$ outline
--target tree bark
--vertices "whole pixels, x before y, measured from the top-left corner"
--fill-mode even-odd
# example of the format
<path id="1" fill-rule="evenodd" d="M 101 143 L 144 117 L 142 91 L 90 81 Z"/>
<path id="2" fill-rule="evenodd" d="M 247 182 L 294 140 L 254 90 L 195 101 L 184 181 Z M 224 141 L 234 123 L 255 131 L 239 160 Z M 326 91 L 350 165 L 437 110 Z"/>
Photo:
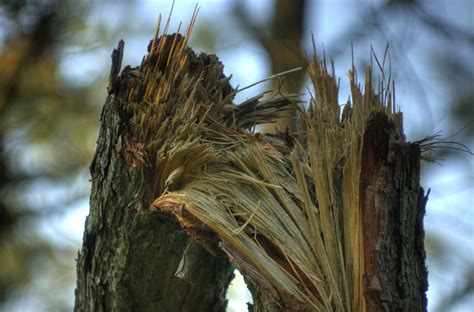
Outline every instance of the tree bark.
<path id="1" fill-rule="evenodd" d="M 425 260 L 423 220 L 427 198 L 419 184 L 420 178 L 420 149 L 418 145 L 401 142 L 393 124 L 381 113 L 377 113 L 369 121 L 365 132 L 362 156 L 361 186 L 360 193 L 363 224 L 364 262 L 364 282 L 366 311 L 426 311 L 427 307 L 426 291 L 428 287 Z"/>
<path id="2" fill-rule="evenodd" d="M 225 257 L 214 257 L 196 243 L 188 241 L 188 236 L 173 219 L 156 212 L 140 212 L 142 207 L 151 196 L 147 178 L 150 174 L 145 167 L 130 171 L 124 163 L 121 150 L 124 134 L 124 121 L 119 110 L 122 104 L 112 92 L 107 99 L 101 115 L 101 124 L 96 153 L 90 169 L 92 177 L 92 188 L 90 213 L 86 221 L 83 245 L 77 260 L 77 282 L 75 311 L 225 311 L 226 306 L 225 293 L 233 275 L 233 268 Z M 118 75 L 124 46 L 120 46 L 113 55 L 112 76 Z"/>
<path id="3" fill-rule="evenodd" d="M 165 35 L 154 39 L 141 65 L 134 69 L 126 66 L 119 76 L 123 51 L 123 42 L 114 50 L 109 92 L 101 117 L 101 127 L 95 156 L 91 166 L 92 182 L 91 208 L 77 265 L 76 311 L 225 311 L 225 294 L 233 269 L 227 257 L 241 268 L 254 298 L 253 312 L 333 310 L 356 311 L 426 311 L 427 272 L 424 264 L 423 219 L 427 199 L 419 183 L 420 150 L 418 145 L 404 142 L 400 114 L 392 111 L 382 95 L 372 93 L 370 68 L 367 73 L 365 94 L 361 93 L 356 80 L 352 81 L 354 103 L 340 118 L 336 79 L 324 62 L 315 58 L 309 68 L 317 96 L 308 113 L 301 118 L 306 137 L 292 138 L 288 133 L 271 136 L 250 133 L 247 129 L 278 116 L 279 112 L 287 110 L 292 101 L 286 98 L 262 102 L 251 100 L 238 107 L 231 102 L 232 91 L 215 56 L 197 55 L 186 47 L 187 37 Z M 175 216 L 186 231 L 181 230 L 177 223 L 160 212 Z M 187 234 L 207 249 L 189 240 Z"/>

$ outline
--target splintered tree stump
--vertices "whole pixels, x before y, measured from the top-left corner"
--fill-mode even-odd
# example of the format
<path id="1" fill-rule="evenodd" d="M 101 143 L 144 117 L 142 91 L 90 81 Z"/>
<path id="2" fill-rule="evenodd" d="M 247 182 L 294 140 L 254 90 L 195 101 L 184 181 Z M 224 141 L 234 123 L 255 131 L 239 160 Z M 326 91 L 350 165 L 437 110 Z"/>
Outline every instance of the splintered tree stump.
<path id="1" fill-rule="evenodd" d="M 120 43 L 113 57 L 110 91 L 101 115 L 101 126 L 97 143 L 97 150 L 90 168 L 92 177 L 91 209 L 86 221 L 83 246 L 79 254 L 77 265 L 76 311 L 225 311 L 226 304 L 225 295 L 227 287 L 233 276 L 233 268 L 226 257 L 214 257 L 200 246 L 190 242 L 187 234 L 170 218 L 158 213 L 145 213 L 142 208 L 150 204 L 155 195 L 151 189 L 149 178 L 151 175 L 150 168 L 140 162 L 144 160 L 143 142 L 136 142 L 134 146 L 129 145 L 135 138 L 129 136 L 130 118 L 125 111 L 127 102 L 119 94 L 127 91 L 119 88 L 128 83 L 135 84 L 133 75 L 122 71 L 122 75 L 118 78 L 123 52 L 123 43 Z M 200 269 L 187 275 L 185 279 L 176 276 L 183 275 L 183 260 L 188 268 L 192 265 Z"/>
<path id="2" fill-rule="evenodd" d="M 197 53 L 186 46 L 194 20 L 184 35 L 159 35 L 159 27 L 140 66 L 122 68 L 123 41 L 113 53 L 108 96 L 102 114 L 96 153 L 91 166 L 92 182 L 91 208 L 77 265 L 76 311 L 226 311 L 225 293 L 235 266 L 241 271 L 251 290 L 254 302 L 249 309 L 254 312 L 287 311 L 426 311 L 427 272 L 425 266 L 423 219 L 427 198 L 419 184 L 420 149 L 418 145 L 406 142 L 402 127 L 402 114 L 396 110 L 390 82 L 383 78 L 376 91 L 373 86 L 371 68 L 367 69 L 364 89 L 359 85 L 354 67 L 350 72 L 351 98 L 341 113 L 338 98 L 338 83 L 333 69 L 315 55 L 307 67 L 314 91 L 307 109 L 300 108 L 298 96 L 275 94 L 271 96 L 258 95 L 240 104 L 234 103 L 234 95 L 240 91 L 232 88 L 217 56 Z M 255 133 L 255 126 L 271 122 L 298 110 L 298 131 L 291 132 L 281 129 L 274 134 Z"/>

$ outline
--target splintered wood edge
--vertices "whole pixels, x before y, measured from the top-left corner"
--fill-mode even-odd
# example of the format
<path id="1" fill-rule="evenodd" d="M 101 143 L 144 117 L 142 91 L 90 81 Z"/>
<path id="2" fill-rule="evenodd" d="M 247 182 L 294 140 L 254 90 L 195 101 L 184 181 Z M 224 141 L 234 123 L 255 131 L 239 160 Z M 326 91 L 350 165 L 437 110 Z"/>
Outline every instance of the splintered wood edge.
<path id="1" fill-rule="evenodd" d="M 213 231 L 197 218 L 188 211 L 185 203 L 174 200 L 170 198 L 157 198 L 149 208 L 149 211 L 160 211 L 175 216 L 181 227 L 184 228 L 193 239 L 214 255 L 218 253 L 216 249 L 216 238 Z M 236 249 L 228 242 L 218 236 L 218 241 L 217 245 L 221 251 L 225 252 L 229 260 L 235 265 L 248 277 L 256 283 L 272 297 L 279 306 L 283 305 L 288 308 L 296 310 L 309 310 L 308 306 L 283 289 L 275 288 L 271 282 L 260 273 L 258 269 L 246 260 L 245 256 Z"/>

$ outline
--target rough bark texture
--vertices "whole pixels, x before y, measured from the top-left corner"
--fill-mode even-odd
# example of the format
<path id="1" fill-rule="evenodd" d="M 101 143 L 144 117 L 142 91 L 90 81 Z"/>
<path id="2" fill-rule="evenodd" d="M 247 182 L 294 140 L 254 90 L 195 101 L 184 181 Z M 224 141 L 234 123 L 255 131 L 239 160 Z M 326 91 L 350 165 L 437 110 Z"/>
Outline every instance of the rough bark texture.
<path id="1" fill-rule="evenodd" d="M 420 150 L 417 144 L 402 143 L 394 129 L 394 125 L 390 123 L 384 114 L 378 113 L 369 120 L 365 133 L 362 158 L 361 187 L 360 191 L 363 220 L 364 264 L 364 282 L 366 311 L 427 311 L 427 273 L 425 262 L 423 219 L 427 197 L 419 184 L 420 160 Z"/>
<path id="2" fill-rule="evenodd" d="M 173 210 L 184 228 L 188 227 L 188 233 L 199 242 L 205 244 L 210 238 L 226 251 L 230 258 L 244 268 L 249 268 L 246 275 L 254 300 L 251 311 L 256 312 L 295 311 L 308 311 L 320 306 L 323 311 L 331 311 L 337 306 L 337 310 L 396 311 L 426 311 L 426 301 L 427 275 L 424 263 L 423 232 L 422 220 L 424 213 L 426 198 L 419 184 L 419 171 L 420 151 L 417 145 L 406 143 L 403 138 L 399 126 L 395 126 L 392 121 L 396 114 L 391 114 L 391 120 L 380 108 L 387 108 L 381 104 L 373 106 L 373 112 L 368 119 L 361 118 L 355 120 L 364 120 L 357 124 L 364 130 L 363 141 L 360 155 L 357 148 L 355 159 L 361 161 L 361 171 L 354 175 L 360 186 L 355 192 L 342 194 L 355 194 L 360 200 L 348 201 L 359 203 L 355 210 L 360 212 L 362 219 L 361 226 L 350 232 L 340 232 L 339 241 L 329 241 L 336 236 L 322 236 L 318 250 L 329 249 L 328 245 L 352 241 L 346 236 L 363 236 L 361 247 L 346 250 L 359 250 L 353 253 L 357 259 L 363 259 L 360 270 L 353 269 L 355 278 L 347 281 L 359 285 L 360 280 L 363 287 L 353 287 L 346 291 L 344 302 L 332 303 L 333 297 L 343 298 L 342 294 L 337 294 L 341 276 L 330 280 L 337 285 L 325 298 L 327 302 L 312 305 L 327 289 L 326 284 L 316 292 L 312 293 L 307 286 L 304 279 L 299 279 L 300 283 L 295 288 L 307 288 L 308 294 L 315 295 L 314 300 L 309 297 L 301 297 L 308 302 L 304 304 L 294 301 L 294 296 L 286 295 L 285 291 L 289 289 L 288 283 L 294 283 L 294 279 L 280 279 L 286 283 L 280 283 L 278 295 L 267 293 L 263 289 L 273 289 L 273 287 L 264 288 L 257 284 L 266 282 L 269 286 L 273 272 L 266 272 L 266 279 L 259 270 L 268 269 L 270 263 L 266 260 L 259 264 L 260 258 L 247 262 L 252 255 L 244 255 L 231 245 L 230 234 L 217 237 L 211 230 L 222 229 L 216 225 L 221 219 L 211 222 L 213 215 L 226 210 L 222 208 L 225 203 L 229 209 L 242 197 L 238 196 L 230 202 L 224 201 L 222 196 L 204 196 L 205 208 L 215 204 L 216 209 L 206 214 L 209 225 L 190 213 L 192 206 L 179 202 L 177 198 L 191 200 L 199 193 L 191 187 L 187 187 L 188 195 L 168 193 L 168 198 L 154 200 L 156 196 L 166 193 L 163 188 L 150 185 L 153 176 L 167 179 L 164 184 L 176 183 L 175 187 L 183 187 L 184 180 L 180 182 L 176 173 L 181 171 L 171 168 L 170 173 L 162 177 L 159 176 L 160 171 L 153 167 L 154 161 L 146 162 L 147 156 L 143 147 L 154 141 L 137 141 L 132 144 L 134 131 L 130 128 L 135 125 L 131 120 L 129 114 L 143 113 L 142 120 L 159 117 L 153 126 L 160 130 L 167 121 L 160 121 L 161 117 L 166 119 L 170 113 L 166 113 L 162 116 L 151 116 L 148 111 L 140 111 L 148 105 L 166 105 L 159 101 L 153 103 L 141 95 L 146 89 L 153 97 L 155 92 L 160 93 L 166 87 L 187 92 L 186 88 L 179 89 L 181 85 L 192 86 L 185 81 L 194 75 L 200 78 L 195 86 L 200 91 L 216 90 L 216 99 L 220 99 L 227 82 L 219 71 L 215 72 L 217 62 L 215 58 L 210 59 L 205 55 L 196 57 L 193 51 L 174 47 L 176 42 L 180 42 L 180 36 L 166 36 L 156 41 L 149 47 L 149 54 L 140 67 L 133 69 L 127 67 L 119 77 L 123 48 L 123 43 L 114 51 L 109 95 L 103 110 L 96 154 L 91 166 L 92 180 L 91 210 L 86 222 L 83 247 L 78 257 L 78 280 L 76 292 L 76 311 L 127 311 L 131 310 L 144 311 L 225 311 L 225 292 L 232 276 L 232 267 L 226 257 L 212 256 L 200 246 L 188 240 L 187 235 L 172 219 L 168 218 L 152 209 L 151 202 L 160 211 L 172 204 Z M 229 133 L 233 135 L 242 133 L 247 138 L 253 136 L 236 125 L 240 115 L 243 119 L 239 121 L 244 123 L 246 114 L 238 110 L 245 110 L 246 106 L 239 108 L 233 104 L 216 100 L 206 109 L 202 122 L 211 120 L 213 122 L 208 130 L 216 130 L 208 133 Z M 325 69 L 313 78 L 321 78 L 322 84 L 315 87 L 328 93 L 328 97 L 321 96 L 326 102 L 321 104 L 336 108 L 335 113 L 325 111 L 326 106 L 312 106 L 318 109 L 311 115 L 313 119 L 308 125 L 318 126 L 318 130 L 324 131 L 328 119 L 333 118 L 336 125 L 334 129 L 342 130 L 354 125 L 339 121 L 337 97 L 337 88 L 332 88 L 328 81 L 327 67 Z M 271 149 L 272 144 L 276 144 L 276 139 L 269 136 L 264 149 L 257 149 L 274 156 L 278 153 L 285 153 L 274 166 L 270 173 L 286 173 L 281 163 L 292 160 L 293 171 L 299 172 L 298 179 L 291 176 L 292 183 L 302 183 L 302 166 L 293 151 L 292 158 L 289 148 Z M 293 268 L 294 264 L 270 247 L 266 249 L 260 244 L 262 250 L 243 248 L 246 252 L 252 249 L 252 254 L 258 251 L 267 256 L 281 266 L 282 274 L 293 272 L 295 276 L 308 273 L 301 269 Z M 207 174 L 217 176 L 231 166 L 231 162 L 221 159 L 206 163 L 206 171 L 198 171 L 193 178 Z M 159 143 L 163 146 L 169 145 L 174 135 L 179 132 L 181 125 L 196 123 L 195 117 L 180 123 L 174 123 L 179 127 L 169 129 L 160 136 L 164 141 Z M 266 178 L 262 171 L 261 177 L 272 188 L 279 183 L 291 191 L 293 197 L 301 196 L 298 190 L 276 179 Z M 166 73 L 179 74 L 165 84 L 155 85 L 155 89 L 147 89 L 161 77 L 160 70 Z M 220 116 L 221 112 L 212 112 L 211 108 L 223 110 L 230 108 L 235 121 L 231 123 L 235 129 L 225 123 L 227 119 Z M 339 215 L 334 216 L 326 215 L 335 219 L 334 224 L 338 224 L 345 217 L 340 214 L 347 214 L 348 210 L 326 210 Z M 258 181 L 253 176 L 258 168 L 250 166 L 240 170 L 248 173 L 247 182 Z M 367 96 L 358 98 L 365 101 L 356 105 L 362 105 L 371 100 L 379 100 L 370 93 L 370 78 L 367 84 L 369 92 Z M 337 262 L 348 255 L 341 254 L 340 258 L 327 256 L 331 261 L 326 270 L 337 267 Z M 325 205 L 329 208 L 338 203 L 330 202 L 327 198 L 323 203 L 324 195 L 317 199 L 320 210 Z M 336 198 L 337 192 L 344 192 L 339 186 L 328 183 L 328 188 Z M 279 228 L 260 239 L 263 245 L 266 241 L 271 246 L 271 240 Z M 182 132 L 184 137 L 179 139 L 184 141 L 201 128 L 196 127 L 193 131 Z M 337 156 L 329 159 L 336 159 L 336 163 L 329 166 L 333 175 L 339 160 L 344 161 L 336 152 Z M 191 59 L 181 58 L 171 51 L 185 51 Z M 247 113 L 247 119 L 259 112 L 258 105 Z M 309 171 L 310 167 L 317 168 L 320 162 L 316 161 L 304 164 Z M 277 201 L 265 215 L 271 215 L 281 203 Z M 222 156 L 223 151 L 230 151 L 225 145 L 220 151 L 216 146 L 214 153 Z M 298 232 L 294 231 L 285 236 L 284 243 L 290 240 Z M 205 102 L 205 97 L 196 101 L 197 108 L 209 103 Z M 178 110 L 177 116 L 182 116 L 193 111 L 193 106 L 189 106 L 189 111 L 183 112 Z M 236 177 L 240 167 L 232 167 L 232 175 L 226 177 Z M 239 143 L 245 148 L 253 142 L 240 139 Z M 206 187 L 219 188 L 210 182 L 215 180 L 210 179 L 205 182 Z M 212 88 L 214 82 L 224 81 L 220 88 Z M 314 209 L 304 211 L 315 215 L 319 213 L 315 205 Z M 329 270 L 331 274 L 343 275 L 345 271 Z M 221 179 L 216 180 L 221 185 L 223 181 L 228 181 L 226 192 L 232 181 Z M 312 198 L 307 192 L 306 205 L 311 204 Z M 129 107 L 125 110 L 123 105 L 133 103 L 135 111 Z M 217 142 L 212 136 L 210 140 L 201 140 L 199 144 L 206 142 Z M 311 237 L 319 238 L 321 234 L 318 229 Z M 261 143 L 263 139 L 256 134 L 253 139 Z M 177 70 L 169 62 L 183 65 Z M 208 79 L 207 74 L 218 73 L 214 76 L 214 80 Z M 208 210 L 198 210 L 197 203 L 194 211 L 200 211 L 201 216 Z M 225 230 L 236 234 L 234 228 L 225 227 Z M 265 112 L 273 107 L 272 105 L 262 106 Z M 363 112 L 364 106 L 354 106 L 359 112 Z M 176 160 L 181 165 L 185 160 L 165 159 L 170 162 Z M 327 227 L 331 222 L 321 219 L 316 222 L 324 222 Z M 155 68 L 156 78 L 148 69 Z M 292 172 L 282 176 L 287 178 L 296 173 Z M 304 222 L 305 213 L 301 213 L 300 221 Z M 308 142 L 318 143 L 314 136 Z M 264 227 L 260 227 L 258 235 L 262 235 Z M 253 234 L 245 233 L 256 239 L 256 230 Z M 254 208 L 254 215 L 263 211 Z M 190 159 L 197 156 L 186 152 Z M 326 114 L 324 119 L 319 119 L 319 114 Z M 244 194 L 254 196 L 252 187 L 250 192 Z M 238 154 L 236 149 L 235 154 L 242 158 L 245 153 Z M 144 123 L 145 130 L 149 130 L 148 123 Z M 253 185 L 241 183 L 237 187 Z M 286 206 L 290 204 L 290 199 L 284 201 Z M 241 226 L 250 232 L 251 227 Z M 312 155 L 320 155 L 312 149 Z M 125 159 L 132 153 L 133 159 Z M 290 307 L 297 310 L 290 310 L 281 307 Z M 361 139 L 353 144 L 361 144 L 362 134 Z M 260 189 L 260 194 L 265 194 L 263 188 Z M 125 91 L 138 90 L 130 94 Z M 131 96 L 137 96 L 134 103 Z M 309 127 L 308 132 L 317 129 Z M 337 85 L 333 76 L 333 86 Z M 184 103 L 177 102 L 173 104 L 180 105 Z M 243 246 L 255 246 L 250 243 Z M 305 259 L 313 259 L 308 257 L 304 253 Z M 283 265 L 290 263 L 290 268 Z M 294 221 L 285 219 L 286 223 Z M 262 201 L 267 204 L 273 201 Z M 174 154 L 168 153 L 167 158 Z M 318 258 L 312 264 L 322 259 Z M 212 85 L 205 85 L 211 81 Z M 290 246 L 297 246 L 296 242 Z M 156 134 L 155 128 L 151 131 Z M 217 123 L 219 127 L 213 128 Z M 308 238 L 304 235 L 302 240 Z M 161 70 L 159 65 L 164 65 Z M 168 69 L 173 67 L 174 71 Z"/>
<path id="3" fill-rule="evenodd" d="M 102 113 L 100 130 L 96 154 L 91 166 L 92 182 L 91 209 L 87 219 L 83 246 L 79 254 L 77 266 L 77 283 L 75 311 L 225 311 L 226 304 L 225 293 L 233 274 L 233 269 L 226 258 L 213 257 L 201 247 L 192 243 L 186 248 L 188 239 L 186 234 L 174 221 L 164 217 L 158 213 L 139 213 L 138 209 L 146 196 L 146 179 L 147 173 L 142 170 L 129 171 L 124 165 L 117 151 L 122 143 L 122 121 L 117 110 L 119 105 L 112 94 L 107 100 Z"/>

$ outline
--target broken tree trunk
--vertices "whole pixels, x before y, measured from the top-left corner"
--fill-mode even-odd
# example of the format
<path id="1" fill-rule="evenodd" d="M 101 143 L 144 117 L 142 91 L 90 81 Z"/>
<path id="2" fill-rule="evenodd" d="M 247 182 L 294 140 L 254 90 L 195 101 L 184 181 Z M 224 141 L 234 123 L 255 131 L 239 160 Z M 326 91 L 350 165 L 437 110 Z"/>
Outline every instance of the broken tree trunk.
<path id="1" fill-rule="evenodd" d="M 295 109 L 296 96 L 276 97 L 264 100 L 262 94 L 237 105 L 232 102 L 235 92 L 222 72 L 223 66 L 215 56 L 195 53 L 186 46 L 190 32 L 183 35 L 155 35 L 140 66 L 135 68 L 127 66 L 120 72 L 123 43 L 114 52 L 108 97 L 102 115 L 97 151 L 91 167 L 93 186 L 90 215 L 87 219 L 83 247 L 79 255 L 75 311 L 143 310 L 166 311 L 222 311 L 226 308 L 224 294 L 232 274 L 230 262 L 241 270 L 248 282 L 254 298 L 253 311 L 426 311 L 427 274 L 424 263 L 423 218 L 426 199 L 419 183 L 420 148 L 415 144 L 406 143 L 402 130 L 401 113 L 397 112 L 388 82 L 383 79 L 377 94 L 373 91 L 370 67 L 367 72 L 364 92 L 358 85 L 354 68 L 351 73 L 352 100 L 341 114 L 338 99 L 338 84 L 333 70 L 329 71 L 325 61 L 314 57 L 308 68 L 314 87 L 314 96 L 306 111 L 300 111 L 299 132 L 264 135 L 251 131 L 256 125 L 269 122 Z M 166 216 L 173 216 L 184 230 Z M 187 241 L 188 234 L 197 244 Z"/>
<path id="2" fill-rule="evenodd" d="M 118 49 L 114 51 L 111 88 L 101 115 L 101 124 L 96 153 L 91 166 L 92 182 L 91 209 L 87 218 L 83 246 L 80 252 L 77 265 L 76 311 L 225 311 L 225 292 L 233 274 L 233 269 L 226 257 L 214 257 L 197 244 L 189 241 L 186 234 L 177 224 L 157 213 L 144 213 L 142 207 L 149 204 L 154 195 L 149 184 L 150 166 L 134 166 L 134 161 L 141 161 L 145 155 L 140 154 L 144 147 L 138 141 L 134 147 L 131 143 L 135 138 L 129 135 L 130 117 L 126 115 L 126 101 L 113 86 L 117 79 L 115 70 L 119 70 L 123 51 L 123 42 Z M 133 83 L 134 75 L 123 70 L 120 81 Z M 129 159 L 126 153 L 135 153 L 136 159 Z"/>

